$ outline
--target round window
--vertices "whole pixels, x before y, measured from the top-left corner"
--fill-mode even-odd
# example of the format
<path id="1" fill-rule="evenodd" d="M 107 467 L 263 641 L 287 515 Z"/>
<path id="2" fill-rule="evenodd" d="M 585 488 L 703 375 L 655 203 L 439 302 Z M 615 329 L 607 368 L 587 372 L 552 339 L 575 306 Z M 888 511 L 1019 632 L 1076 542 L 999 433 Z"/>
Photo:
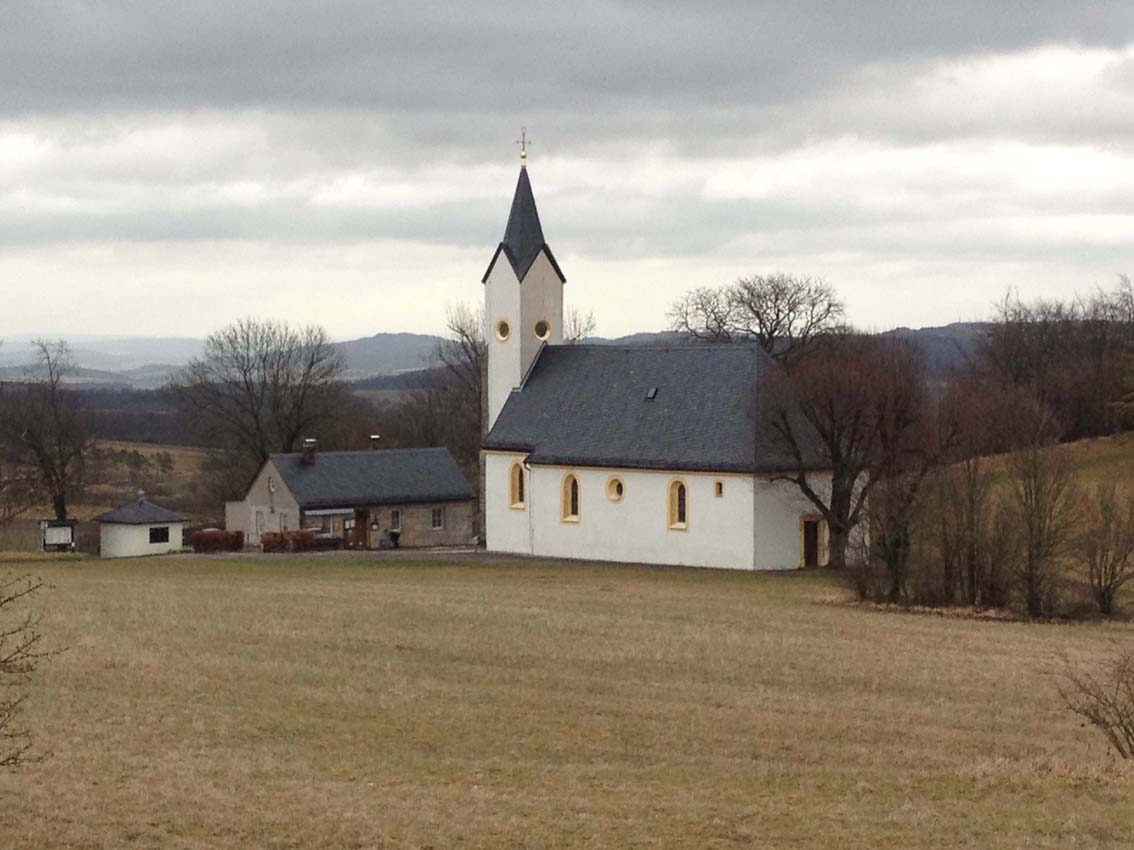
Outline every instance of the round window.
<path id="1" fill-rule="evenodd" d="M 546 320 L 541 319 L 534 324 L 534 332 L 536 337 L 541 340 L 546 340 L 549 338 L 551 331 L 550 323 Z"/>
<path id="2" fill-rule="evenodd" d="M 624 483 L 619 477 L 611 477 L 607 483 L 607 494 L 609 499 L 613 502 L 618 502 L 622 500 L 624 493 Z"/>
<path id="3" fill-rule="evenodd" d="M 498 340 L 503 341 L 507 340 L 510 335 L 510 326 L 506 320 L 501 319 L 497 323 L 495 333 Z"/>

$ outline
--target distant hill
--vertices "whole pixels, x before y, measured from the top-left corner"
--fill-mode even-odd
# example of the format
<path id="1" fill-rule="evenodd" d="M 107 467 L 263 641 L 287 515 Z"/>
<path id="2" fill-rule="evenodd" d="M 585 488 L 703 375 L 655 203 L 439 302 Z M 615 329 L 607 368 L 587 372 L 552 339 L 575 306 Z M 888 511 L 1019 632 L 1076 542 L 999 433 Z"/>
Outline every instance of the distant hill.
<path id="1" fill-rule="evenodd" d="M 187 338 L 107 338 L 85 337 L 72 344 L 72 352 L 80 369 L 73 380 L 83 385 L 141 389 L 152 389 L 162 386 L 190 360 L 202 352 L 203 340 Z M 438 366 L 436 351 L 443 338 L 434 335 L 407 333 L 379 333 L 372 336 L 335 343 L 346 364 L 346 379 L 372 389 L 387 385 L 379 378 L 407 373 L 424 373 Z M 987 326 L 983 323 L 957 323 L 946 326 L 920 329 L 898 328 L 884 334 L 911 340 L 924 351 L 931 378 L 939 379 L 971 359 Z M 25 339 L 0 346 L 0 381 L 24 380 L 35 355 L 31 346 Z M 681 344 L 688 341 L 674 331 L 637 333 L 612 339 L 597 337 L 584 340 L 589 344 L 634 345 Z M 409 381 L 419 385 L 423 380 L 418 376 Z"/>
<path id="2" fill-rule="evenodd" d="M 925 359 L 927 373 L 932 380 L 940 380 L 973 362 L 978 352 L 979 346 L 989 327 L 989 323 L 956 323 L 945 326 L 915 329 L 899 328 L 884 333 L 883 335 L 908 340 L 921 350 Z"/>
<path id="3" fill-rule="evenodd" d="M 407 371 L 424 369 L 437 365 L 436 350 L 442 339 L 438 336 L 407 333 L 381 333 L 368 337 L 337 343 L 336 347 L 343 357 L 347 368 L 348 378 L 362 378 L 370 376 L 394 374 Z"/>

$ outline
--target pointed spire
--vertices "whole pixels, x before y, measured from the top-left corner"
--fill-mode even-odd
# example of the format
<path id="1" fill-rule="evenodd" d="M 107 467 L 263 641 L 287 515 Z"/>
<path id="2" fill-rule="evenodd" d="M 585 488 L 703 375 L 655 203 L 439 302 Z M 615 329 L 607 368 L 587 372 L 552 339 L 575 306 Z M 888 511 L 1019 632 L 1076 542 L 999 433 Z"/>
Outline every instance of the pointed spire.
<path id="1" fill-rule="evenodd" d="M 565 279 L 545 241 L 526 165 L 522 162 L 510 212 L 503 239 L 484 277 L 485 281 L 501 250 L 506 254 L 518 279 L 522 281 L 541 251 L 545 251 L 561 281 Z"/>
<path id="2" fill-rule="evenodd" d="M 521 280 L 545 243 L 535 201 L 526 167 L 522 166 L 515 192 L 510 213 L 502 243 L 508 251 L 516 269 L 517 275 Z"/>

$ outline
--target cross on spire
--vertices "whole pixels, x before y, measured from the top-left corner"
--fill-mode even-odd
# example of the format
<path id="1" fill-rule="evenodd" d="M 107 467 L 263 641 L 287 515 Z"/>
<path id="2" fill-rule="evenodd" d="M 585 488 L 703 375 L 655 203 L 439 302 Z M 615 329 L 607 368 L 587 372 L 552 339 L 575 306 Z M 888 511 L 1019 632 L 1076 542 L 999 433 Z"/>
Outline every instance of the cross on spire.
<path id="1" fill-rule="evenodd" d="M 527 160 L 526 146 L 531 143 L 526 136 L 526 127 L 521 127 L 521 138 L 514 141 L 521 146 L 521 166 L 526 168 L 526 158 Z"/>

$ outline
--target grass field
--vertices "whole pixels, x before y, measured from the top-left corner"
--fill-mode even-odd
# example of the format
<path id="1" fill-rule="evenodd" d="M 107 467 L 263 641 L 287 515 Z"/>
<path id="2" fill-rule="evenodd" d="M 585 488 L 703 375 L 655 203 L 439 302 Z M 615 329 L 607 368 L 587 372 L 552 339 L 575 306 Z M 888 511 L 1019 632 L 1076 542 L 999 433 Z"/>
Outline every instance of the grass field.
<path id="1" fill-rule="evenodd" d="M 46 635 L 67 650 L 37 673 L 27 720 L 52 757 L 0 780 L 0 846 L 6 848 L 680 847 L 939 848 L 1130 847 L 1134 831 L 1134 772 L 1109 759 L 1100 740 L 1061 709 L 1047 667 L 1057 653 L 1097 654 L 1134 635 L 1131 626 L 1023 624 L 880 612 L 849 606 L 829 576 L 501 563 L 322 559 L 189 559 L 8 563 L 0 568 L 38 570 L 55 585 L 41 601 Z"/>

